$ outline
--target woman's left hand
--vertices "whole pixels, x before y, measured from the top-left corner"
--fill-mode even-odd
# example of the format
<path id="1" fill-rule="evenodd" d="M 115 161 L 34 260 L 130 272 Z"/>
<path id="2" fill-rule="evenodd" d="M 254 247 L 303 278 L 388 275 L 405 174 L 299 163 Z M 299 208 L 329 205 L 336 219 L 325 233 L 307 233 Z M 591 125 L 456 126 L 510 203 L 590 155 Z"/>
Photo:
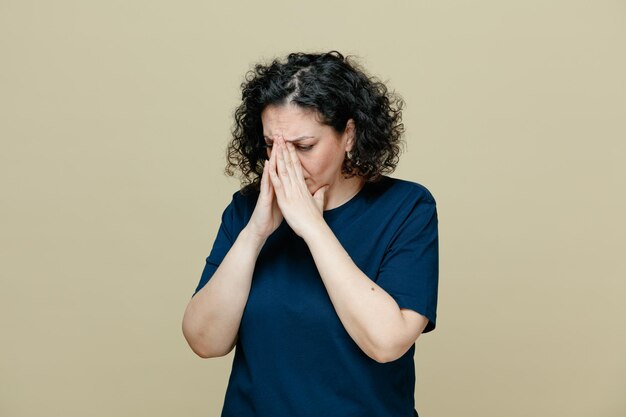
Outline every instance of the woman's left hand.
<path id="1" fill-rule="evenodd" d="M 325 192 L 330 186 L 326 185 L 318 189 L 313 196 L 309 191 L 304 178 L 301 164 L 293 145 L 282 138 L 277 138 L 274 142 L 274 148 L 271 153 L 269 167 L 270 179 L 272 183 L 280 210 L 288 224 L 297 235 L 304 238 L 309 233 L 313 232 L 324 222 L 323 213 Z"/>

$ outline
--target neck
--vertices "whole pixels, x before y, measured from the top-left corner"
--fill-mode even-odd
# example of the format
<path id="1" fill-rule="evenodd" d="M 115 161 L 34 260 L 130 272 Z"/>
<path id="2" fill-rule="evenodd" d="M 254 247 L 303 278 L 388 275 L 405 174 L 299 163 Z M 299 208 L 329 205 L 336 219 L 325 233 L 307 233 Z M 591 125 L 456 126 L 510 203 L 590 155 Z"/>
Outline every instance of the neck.
<path id="1" fill-rule="evenodd" d="M 348 179 L 342 179 L 342 181 L 334 183 L 328 190 L 326 193 L 326 201 L 324 210 L 329 210 L 341 206 L 355 196 L 361 189 L 364 185 L 365 181 L 359 175 Z"/>

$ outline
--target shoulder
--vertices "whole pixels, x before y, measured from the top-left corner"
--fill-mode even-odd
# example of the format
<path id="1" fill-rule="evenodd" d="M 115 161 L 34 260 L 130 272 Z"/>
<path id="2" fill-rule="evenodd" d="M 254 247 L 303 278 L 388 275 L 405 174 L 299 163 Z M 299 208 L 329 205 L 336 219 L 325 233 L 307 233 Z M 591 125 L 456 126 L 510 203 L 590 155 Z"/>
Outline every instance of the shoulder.
<path id="1" fill-rule="evenodd" d="M 231 200 L 225 209 L 225 213 L 228 213 L 231 221 L 242 224 L 245 224 L 250 217 L 255 207 L 258 196 L 258 192 L 250 191 L 243 191 L 240 189 L 232 193 Z"/>
<path id="2" fill-rule="evenodd" d="M 258 191 L 247 189 L 239 189 L 232 194 L 232 200 L 231 204 L 235 205 L 235 206 L 243 208 L 253 206 L 255 205 L 259 195 Z"/>
<path id="3" fill-rule="evenodd" d="M 259 189 L 253 184 L 249 184 L 244 186 L 236 191 L 232 194 L 233 202 L 240 204 L 245 204 L 256 203 L 259 195 Z"/>
<path id="4" fill-rule="evenodd" d="M 431 191 L 423 184 L 413 181 L 385 176 L 383 176 L 378 182 L 372 183 L 372 187 L 374 194 L 380 197 L 384 196 L 385 200 L 389 200 L 408 203 L 415 203 L 419 202 L 436 204 L 436 201 Z"/>

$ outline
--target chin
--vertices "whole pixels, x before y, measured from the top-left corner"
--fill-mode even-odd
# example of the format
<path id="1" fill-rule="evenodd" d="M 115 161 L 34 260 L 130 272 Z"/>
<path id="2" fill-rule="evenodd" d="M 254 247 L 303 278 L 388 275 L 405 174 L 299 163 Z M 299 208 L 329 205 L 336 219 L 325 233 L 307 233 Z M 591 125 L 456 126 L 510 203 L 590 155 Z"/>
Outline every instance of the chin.
<path id="1" fill-rule="evenodd" d="M 312 195 L 321 187 L 316 184 L 312 183 L 312 181 L 311 180 L 307 180 L 307 185 L 308 189 Z"/>

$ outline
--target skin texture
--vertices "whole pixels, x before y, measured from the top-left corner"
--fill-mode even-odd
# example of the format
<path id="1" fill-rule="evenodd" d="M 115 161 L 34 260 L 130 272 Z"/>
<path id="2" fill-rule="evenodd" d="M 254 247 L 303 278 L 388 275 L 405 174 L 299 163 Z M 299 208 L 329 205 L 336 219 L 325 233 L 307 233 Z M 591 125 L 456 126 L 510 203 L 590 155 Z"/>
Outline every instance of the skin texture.
<path id="1" fill-rule="evenodd" d="M 355 131 L 354 121 L 350 119 L 347 124 L 344 132 L 339 134 L 332 127 L 320 123 L 316 117 L 316 113 L 292 104 L 282 106 L 268 106 L 262 113 L 263 132 L 268 149 L 268 159 L 271 153 L 271 147 L 276 138 L 280 138 L 295 145 L 295 150 L 301 165 L 303 175 L 309 191 L 312 195 L 322 187 L 329 186 L 326 192 L 328 201 L 325 210 L 336 207 L 353 195 L 363 186 L 362 178 L 353 178 L 346 180 L 341 174 L 341 166 L 346 152 L 350 151 L 353 147 Z"/>
<path id="2" fill-rule="evenodd" d="M 266 142 L 273 143 L 269 161 L 264 168 L 260 196 L 249 225 L 264 240 L 275 229 L 278 210 L 294 232 L 303 238 L 308 245 L 337 314 L 349 334 L 365 353 L 379 362 L 395 361 L 406 352 L 417 339 L 429 320 L 413 310 L 400 308 L 392 297 L 362 272 L 354 263 L 325 221 L 322 214 L 323 210 L 337 206 L 350 199 L 363 186 L 360 179 L 344 179 L 341 175 L 341 166 L 345 152 L 351 149 L 354 136 L 354 125 L 349 122 L 345 131 L 340 135 L 317 121 L 314 113 L 304 111 L 295 105 L 266 108 L 263 115 Z M 294 141 L 301 136 L 315 136 L 316 140 L 310 138 Z M 309 151 L 296 147 L 314 145 Z"/>
<path id="3" fill-rule="evenodd" d="M 427 318 L 409 309 L 401 309 L 392 297 L 364 274 L 354 263 L 323 219 L 323 210 L 336 207 L 348 200 L 360 189 L 359 179 L 346 180 L 339 174 L 344 152 L 351 148 L 354 135 L 354 124 L 349 122 L 344 132 L 339 134 L 318 123 L 313 113 L 287 107 L 271 109 L 263 114 L 269 142 L 273 141 L 261 179 L 260 194 L 250 220 L 240 233 L 211 279 L 189 302 L 183 317 L 182 331 L 192 350 L 202 358 L 225 356 L 237 343 L 240 323 L 250 290 L 255 263 L 268 236 L 285 220 L 306 242 L 335 309 L 345 329 L 362 351 L 374 360 L 382 363 L 395 360 L 402 356 L 415 342 L 427 324 Z M 314 144 L 310 151 L 298 150 L 295 144 L 287 143 L 281 138 L 286 137 L 288 142 L 304 134 L 316 135 L 318 139 L 307 139 L 296 142 L 300 146 Z"/>

